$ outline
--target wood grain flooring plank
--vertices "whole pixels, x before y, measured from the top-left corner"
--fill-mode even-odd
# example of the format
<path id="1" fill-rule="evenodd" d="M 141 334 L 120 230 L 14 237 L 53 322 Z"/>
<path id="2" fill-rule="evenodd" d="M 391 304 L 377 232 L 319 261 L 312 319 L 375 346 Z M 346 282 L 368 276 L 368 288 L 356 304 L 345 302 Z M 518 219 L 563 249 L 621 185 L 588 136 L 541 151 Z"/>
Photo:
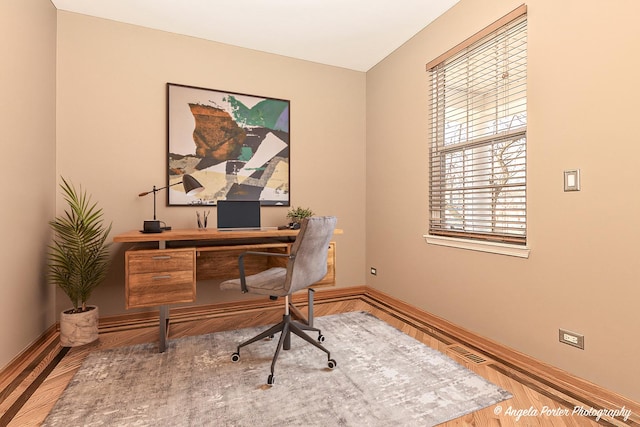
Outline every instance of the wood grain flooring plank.
<path id="1" fill-rule="evenodd" d="M 613 423 L 601 419 L 599 424 L 592 419 L 580 416 L 548 416 L 541 414 L 544 408 L 561 408 L 572 409 L 577 404 L 584 403 L 555 389 L 553 384 L 533 380 L 516 367 L 490 359 L 485 362 L 475 363 L 451 348 L 451 344 L 459 344 L 453 337 L 432 326 L 416 320 L 414 316 L 381 301 L 362 297 L 357 293 L 345 296 L 332 290 L 316 294 L 314 313 L 316 317 L 352 311 L 366 311 L 421 342 L 451 357 L 459 363 L 495 384 L 512 393 L 513 398 L 442 424 L 446 427 L 461 426 L 569 426 L 588 427 L 600 425 L 630 426 L 635 424 L 631 421 L 625 424 L 615 419 Z M 94 351 L 158 341 L 158 319 L 147 314 L 139 323 L 130 315 L 101 323 L 101 330 L 98 341 L 89 345 L 70 349 L 49 368 L 37 368 L 38 377 L 46 372 L 42 381 L 22 399 L 20 408 L 4 414 L 0 425 L 19 426 L 38 426 L 44 420 L 87 355 Z M 243 303 L 228 303 L 203 307 L 171 309 L 170 339 L 235 329 L 272 324 L 281 320 L 283 310 L 282 301 L 258 301 Z M 304 315 L 308 309 L 300 297 L 296 297 L 297 305 Z M 530 408 L 538 411 L 538 415 L 522 415 Z M 41 360 L 53 361 L 56 355 L 46 355 Z"/>

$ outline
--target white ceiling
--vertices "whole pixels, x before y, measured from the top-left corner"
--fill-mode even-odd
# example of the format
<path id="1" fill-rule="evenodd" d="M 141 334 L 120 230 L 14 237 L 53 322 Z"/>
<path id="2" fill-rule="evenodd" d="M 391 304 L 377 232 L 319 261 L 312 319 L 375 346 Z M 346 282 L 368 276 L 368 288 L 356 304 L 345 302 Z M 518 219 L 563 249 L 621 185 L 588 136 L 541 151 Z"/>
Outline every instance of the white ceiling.
<path id="1" fill-rule="evenodd" d="M 215 41 L 223 43 L 354 70 L 366 72 L 460 0 L 51 0 L 57 9 L 79 13 L 141 26 Z"/>

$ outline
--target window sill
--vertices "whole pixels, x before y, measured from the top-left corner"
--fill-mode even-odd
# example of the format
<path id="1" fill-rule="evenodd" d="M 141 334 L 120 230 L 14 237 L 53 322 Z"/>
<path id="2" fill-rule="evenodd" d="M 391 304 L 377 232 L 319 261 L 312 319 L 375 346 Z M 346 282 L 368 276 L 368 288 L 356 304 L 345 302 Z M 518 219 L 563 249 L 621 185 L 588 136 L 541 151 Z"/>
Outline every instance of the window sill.
<path id="1" fill-rule="evenodd" d="M 499 243 L 467 240 L 455 238 L 429 235 L 424 235 L 425 241 L 430 244 L 477 251 L 524 258 L 529 258 L 530 249 L 525 246 L 514 245 Z"/>

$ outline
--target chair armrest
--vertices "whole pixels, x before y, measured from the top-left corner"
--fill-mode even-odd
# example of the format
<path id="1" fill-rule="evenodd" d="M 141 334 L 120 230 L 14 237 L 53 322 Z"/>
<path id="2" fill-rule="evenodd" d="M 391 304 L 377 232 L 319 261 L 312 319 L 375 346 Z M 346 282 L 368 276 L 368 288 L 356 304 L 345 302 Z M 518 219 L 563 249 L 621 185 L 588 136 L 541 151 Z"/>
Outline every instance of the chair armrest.
<path id="1" fill-rule="evenodd" d="M 295 258 L 295 256 L 290 254 L 275 253 L 269 252 L 247 251 L 240 254 L 238 260 L 238 264 L 239 268 L 241 285 L 241 289 L 242 293 L 247 293 L 248 291 L 246 284 L 246 280 L 244 264 L 244 256 L 247 255 L 268 256 L 277 257 L 285 257 L 291 259 Z"/>

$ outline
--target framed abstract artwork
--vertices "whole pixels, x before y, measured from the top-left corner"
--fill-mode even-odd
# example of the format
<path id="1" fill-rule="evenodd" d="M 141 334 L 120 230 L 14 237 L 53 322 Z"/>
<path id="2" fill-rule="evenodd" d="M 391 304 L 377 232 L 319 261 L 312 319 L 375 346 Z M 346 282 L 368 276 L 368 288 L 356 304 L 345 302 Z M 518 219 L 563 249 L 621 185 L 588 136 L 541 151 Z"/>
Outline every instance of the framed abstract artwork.
<path id="1" fill-rule="evenodd" d="M 260 200 L 263 206 L 290 206 L 290 101 L 231 92 L 167 83 L 168 144 L 168 205 L 215 205 L 218 200 Z M 203 185 L 204 190 L 192 196 L 185 194 L 182 186 L 174 185 L 181 181 L 184 174 L 190 174 Z"/>

